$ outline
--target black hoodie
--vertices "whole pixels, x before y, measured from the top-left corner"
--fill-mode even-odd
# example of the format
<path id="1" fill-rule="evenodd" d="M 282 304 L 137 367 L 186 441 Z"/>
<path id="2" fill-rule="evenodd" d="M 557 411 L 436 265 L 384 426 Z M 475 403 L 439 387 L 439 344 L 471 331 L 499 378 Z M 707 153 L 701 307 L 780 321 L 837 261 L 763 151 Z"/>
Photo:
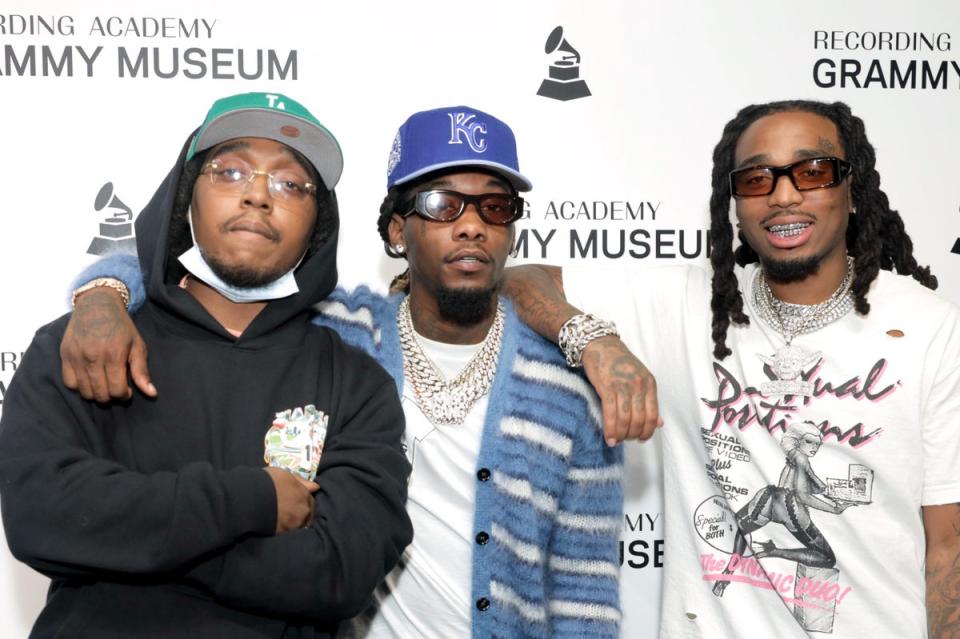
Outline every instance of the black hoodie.
<path id="1" fill-rule="evenodd" d="M 31 637 L 329 638 L 339 620 L 357 613 L 413 536 L 404 507 L 409 467 L 399 445 L 404 418 L 393 381 L 371 358 L 344 344 L 334 332 L 308 322 L 309 307 L 326 296 L 336 284 L 336 225 L 324 244 L 307 256 L 296 272 L 299 294 L 269 303 L 238 339 L 230 336 L 189 293 L 164 279 L 168 234 L 176 189 L 184 163 L 184 153 L 136 222 L 138 254 L 148 287 L 148 302 L 133 318 L 149 349 L 151 373 L 160 395 L 154 401 L 138 394 L 128 402 L 102 405 L 84 400 L 61 384 L 59 348 L 68 316 L 39 329 L 5 395 L 0 431 L 0 503 L 7 540 L 14 556 L 53 579 L 47 601 Z M 328 431 L 317 475 L 316 515 L 309 528 L 275 535 L 277 504 L 272 481 L 263 470 L 264 436 L 277 412 L 310 404 L 329 415 Z"/>

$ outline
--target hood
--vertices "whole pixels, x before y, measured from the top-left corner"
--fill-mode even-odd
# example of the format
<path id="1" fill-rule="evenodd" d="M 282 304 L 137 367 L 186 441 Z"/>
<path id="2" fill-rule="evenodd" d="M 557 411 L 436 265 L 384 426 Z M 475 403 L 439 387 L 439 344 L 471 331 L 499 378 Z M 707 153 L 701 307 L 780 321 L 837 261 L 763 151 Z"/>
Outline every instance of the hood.
<path id="1" fill-rule="evenodd" d="M 178 255 L 168 255 L 171 224 L 177 192 L 193 133 L 185 143 L 173 167 L 136 220 L 135 225 L 138 255 L 149 301 L 194 324 L 225 336 L 224 330 L 189 293 L 180 288 L 178 281 L 164 281 L 169 261 L 177 259 Z M 308 312 L 313 305 L 327 297 L 337 284 L 337 245 L 339 222 L 335 193 L 318 191 L 318 198 L 330 197 L 332 218 L 328 224 L 330 230 L 320 247 L 310 250 L 294 273 L 300 292 L 290 297 L 270 301 L 245 331 L 240 340 L 247 341 L 265 334 L 294 318 Z"/>

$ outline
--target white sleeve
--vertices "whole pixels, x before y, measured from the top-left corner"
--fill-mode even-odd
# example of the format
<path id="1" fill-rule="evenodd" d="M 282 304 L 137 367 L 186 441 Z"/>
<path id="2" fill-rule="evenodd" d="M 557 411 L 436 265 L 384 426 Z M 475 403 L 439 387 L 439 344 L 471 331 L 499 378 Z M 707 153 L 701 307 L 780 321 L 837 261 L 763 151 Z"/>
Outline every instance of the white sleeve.
<path id="1" fill-rule="evenodd" d="M 924 456 L 923 472 L 924 476 L 922 505 L 936 505 L 960 502 L 960 313 L 954 308 L 931 343 L 928 353 L 933 371 L 930 387 L 921 415 Z"/>
<path id="2" fill-rule="evenodd" d="M 688 343 L 692 338 L 697 345 L 709 336 L 709 316 L 710 282 L 704 269 L 687 265 L 666 266 L 615 269 L 595 266 L 563 267 L 562 272 L 564 290 L 567 300 L 579 309 L 615 323 L 625 344 L 650 368 L 662 362 L 665 366 L 680 345 Z"/>

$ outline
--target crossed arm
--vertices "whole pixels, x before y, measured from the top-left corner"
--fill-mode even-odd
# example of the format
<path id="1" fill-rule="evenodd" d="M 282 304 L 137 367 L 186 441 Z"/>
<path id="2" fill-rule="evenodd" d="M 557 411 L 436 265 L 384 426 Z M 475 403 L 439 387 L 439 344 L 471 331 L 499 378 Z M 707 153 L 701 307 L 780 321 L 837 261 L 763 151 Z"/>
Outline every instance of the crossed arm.
<path id="1" fill-rule="evenodd" d="M 374 587 L 398 559 L 413 534 L 404 507 L 408 466 L 398 444 L 404 421 L 393 383 L 383 371 L 357 366 L 349 369 L 342 383 L 371 389 L 371 393 L 342 394 L 335 430 L 321 461 L 314 497 L 286 471 L 244 466 L 222 470 L 206 462 L 194 462 L 174 471 L 136 472 L 111 459 L 111 440 L 104 436 L 105 425 L 94 418 L 104 410 L 63 389 L 56 378 L 58 334 L 38 334 L 5 397 L 0 434 L 0 503 L 8 541 L 14 556 L 49 576 L 121 580 L 133 574 L 196 584 L 227 606 L 278 616 L 322 622 L 347 618 L 363 607 Z M 296 484 L 309 508 L 292 525 L 279 525 L 283 498 L 272 474 Z M 369 383 L 372 375 L 381 377 L 375 388 Z"/>

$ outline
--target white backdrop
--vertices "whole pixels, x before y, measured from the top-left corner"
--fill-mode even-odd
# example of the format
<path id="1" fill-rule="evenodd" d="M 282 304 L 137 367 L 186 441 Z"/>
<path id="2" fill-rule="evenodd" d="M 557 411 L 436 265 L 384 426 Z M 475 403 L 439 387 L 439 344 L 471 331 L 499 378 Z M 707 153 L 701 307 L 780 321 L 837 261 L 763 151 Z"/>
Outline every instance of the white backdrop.
<path id="1" fill-rule="evenodd" d="M 536 185 L 530 196 L 526 259 L 563 264 L 582 259 L 653 261 L 705 258 L 711 151 L 725 122 L 745 103 L 790 98 L 845 100 L 866 122 L 890 202 L 903 214 L 921 262 L 931 264 L 945 296 L 960 303 L 960 254 L 950 253 L 960 235 L 960 189 L 954 150 L 960 147 L 960 55 L 960 6 L 952 0 L 918 2 L 809 0 L 804 3 L 623 0 L 456 3 L 439 1 L 263 4 L 251 1 L 87 2 L 8 0 L 0 11 L 0 73 L 3 209 L 0 255 L 3 309 L 0 327 L 0 400 L 35 329 L 65 311 L 66 287 L 73 274 L 95 257 L 85 253 L 104 222 L 124 204 L 136 214 L 147 201 L 214 98 L 251 90 L 283 92 L 307 105 L 339 137 L 345 151 L 345 173 L 337 190 L 341 205 L 340 281 L 349 286 L 367 282 L 380 290 L 401 265 L 383 256 L 374 223 L 385 188 L 385 163 L 395 130 L 407 115 L 418 110 L 466 103 L 506 119 L 517 133 L 522 170 Z M 627 447 L 630 474 L 623 532 L 624 637 L 655 637 L 661 567 L 671 542 L 663 529 L 655 443 Z M 5 548 L 0 551 L 0 618 L 5 620 L 4 636 L 26 636 L 45 596 L 46 580 L 11 559 Z M 593 95 L 564 102 L 536 95 L 556 55 L 544 53 L 544 42 L 557 24 L 581 57 L 579 72 Z M 573 238 L 584 244 L 592 231 L 600 249 L 584 257 L 571 247 Z M 622 239 L 636 229 L 647 233 L 617 259 Z M 532 232 L 551 239 L 542 251 Z"/>

